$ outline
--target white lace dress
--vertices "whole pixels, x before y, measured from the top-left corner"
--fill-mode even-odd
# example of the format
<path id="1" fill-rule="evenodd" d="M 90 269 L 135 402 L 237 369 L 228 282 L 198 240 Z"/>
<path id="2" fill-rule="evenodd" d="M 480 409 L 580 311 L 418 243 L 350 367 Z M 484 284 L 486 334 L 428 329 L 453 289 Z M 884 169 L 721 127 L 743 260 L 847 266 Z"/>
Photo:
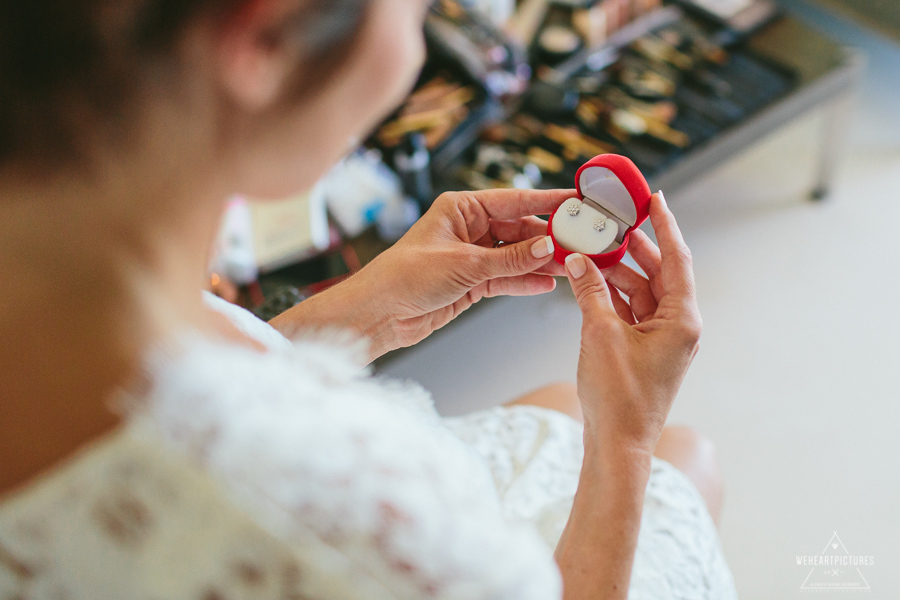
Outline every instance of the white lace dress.
<path id="1" fill-rule="evenodd" d="M 148 359 L 146 388 L 125 398 L 129 423 L 0 504 L 0 600 L 239 600 L 436 599 L 548 600 L 561 598 L 561 580 L 551 555 L 571 508 L 583 451 L 580 425 L 559 413 L 530 407 L 492 409 L 461 418 L 440 419 L 426 393 L 412 385 L 380 380 L 361 372 L 350 351 L 315 341 L 291 343 L 249 314 L 212 299 L 209 303 L 270 349 L 265 353 L 190 336 L 173 348 L 159 349 Z M 714 527 L 695 488 L 670 465 L 655 460 L 647 494 L 630 599 L 731 599 L 737 597 Z"/>

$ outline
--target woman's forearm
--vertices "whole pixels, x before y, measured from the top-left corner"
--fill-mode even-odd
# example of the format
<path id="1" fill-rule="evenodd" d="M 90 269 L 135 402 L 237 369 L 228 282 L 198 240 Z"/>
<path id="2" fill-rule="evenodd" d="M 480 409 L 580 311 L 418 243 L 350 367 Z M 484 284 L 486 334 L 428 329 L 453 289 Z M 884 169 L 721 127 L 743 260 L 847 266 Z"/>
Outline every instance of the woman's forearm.
<path id="1" fill-rule="evenodd" d="M 373 302 L 371 290 L 366 288 L 362 271 L 340 283 L 304 301 L 268 322 L 271 326 L 290 339 L 305 331 L 337 329 L 348 331 L 367 340 L 369 344 L 369 362 L 396 348 L 393 338 L 389 317 L 378 312 L 378 304 Z"/>
<path id="2" fill-rule="evenodd" d="M 601 449 L 592 436 L 585 435 L 585 456 L 578 488 L 570 517 L 555 554 L 563 579 L 565 600 L 623 600 L 627 598 L 630 579 L 640 526 L 644 495 L 650 472 L 651 456 L 647 452 L 635 450 L 616 450 L 611 443 L 607 449 Z"/>

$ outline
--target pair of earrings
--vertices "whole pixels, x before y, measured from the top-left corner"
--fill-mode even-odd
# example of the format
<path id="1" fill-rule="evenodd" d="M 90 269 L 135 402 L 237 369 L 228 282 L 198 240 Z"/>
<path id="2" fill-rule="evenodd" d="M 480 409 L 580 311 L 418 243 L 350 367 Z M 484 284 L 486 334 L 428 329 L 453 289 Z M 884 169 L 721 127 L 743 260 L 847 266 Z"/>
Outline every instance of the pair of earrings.
<path id="1" fill-rule="evenodd" d="M 596 231 L 601 232 L 606 229 L 606 221 L 602 219 L 598 219 L 598 220 L 594 222 L 593 227 Z M 567 209 L 568 214 L 573 217 L 580 215 L 580 207 L 576 205 L 570 205 Z"/>

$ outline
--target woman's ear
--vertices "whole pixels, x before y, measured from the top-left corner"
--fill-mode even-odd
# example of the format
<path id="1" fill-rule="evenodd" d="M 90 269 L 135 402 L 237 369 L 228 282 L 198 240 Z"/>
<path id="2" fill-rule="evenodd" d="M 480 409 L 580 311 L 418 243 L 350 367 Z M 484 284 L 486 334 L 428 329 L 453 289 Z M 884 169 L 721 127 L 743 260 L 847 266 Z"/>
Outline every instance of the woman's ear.
<path id="1" fill-rule="evenodd" d="M 276 103 L 282 96 L 282 92 L 297 70 L 301 60 L 302 48 L 298 39 L 289 35 L 303 0 L 245 0 L 222 22 L 216 41 L 218 78 L 226 94 L 238 104 L 252 111 L 263 110 Z"/>

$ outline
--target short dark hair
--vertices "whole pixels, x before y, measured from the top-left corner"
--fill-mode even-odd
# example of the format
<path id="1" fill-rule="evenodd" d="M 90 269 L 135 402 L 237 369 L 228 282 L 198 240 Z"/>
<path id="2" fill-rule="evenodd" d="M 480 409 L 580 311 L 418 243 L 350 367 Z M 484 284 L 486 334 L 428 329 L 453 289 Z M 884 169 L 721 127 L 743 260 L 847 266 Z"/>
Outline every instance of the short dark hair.
<path id="1" fill-rule="evenodd" d="M 0 166 L 12 161 L 61 163 L 78 157 L 83 149 L 83 137 L 94 134 L 98 127 L 118 129 L 127 123 L 132 98 L 140 87 L 149 81 L 158 83 L 172 68 L 173 49 L 180 36 L 195 19 L 204 16 L 222 19 L 234 14 L 246 0 L 0 0 Z M 364 19 L 364 9 L 369 0 L 307 0 L 297 18 L 298 31 L 309 51 L 303 84 L 310 88 L 345 61 Z"/>

